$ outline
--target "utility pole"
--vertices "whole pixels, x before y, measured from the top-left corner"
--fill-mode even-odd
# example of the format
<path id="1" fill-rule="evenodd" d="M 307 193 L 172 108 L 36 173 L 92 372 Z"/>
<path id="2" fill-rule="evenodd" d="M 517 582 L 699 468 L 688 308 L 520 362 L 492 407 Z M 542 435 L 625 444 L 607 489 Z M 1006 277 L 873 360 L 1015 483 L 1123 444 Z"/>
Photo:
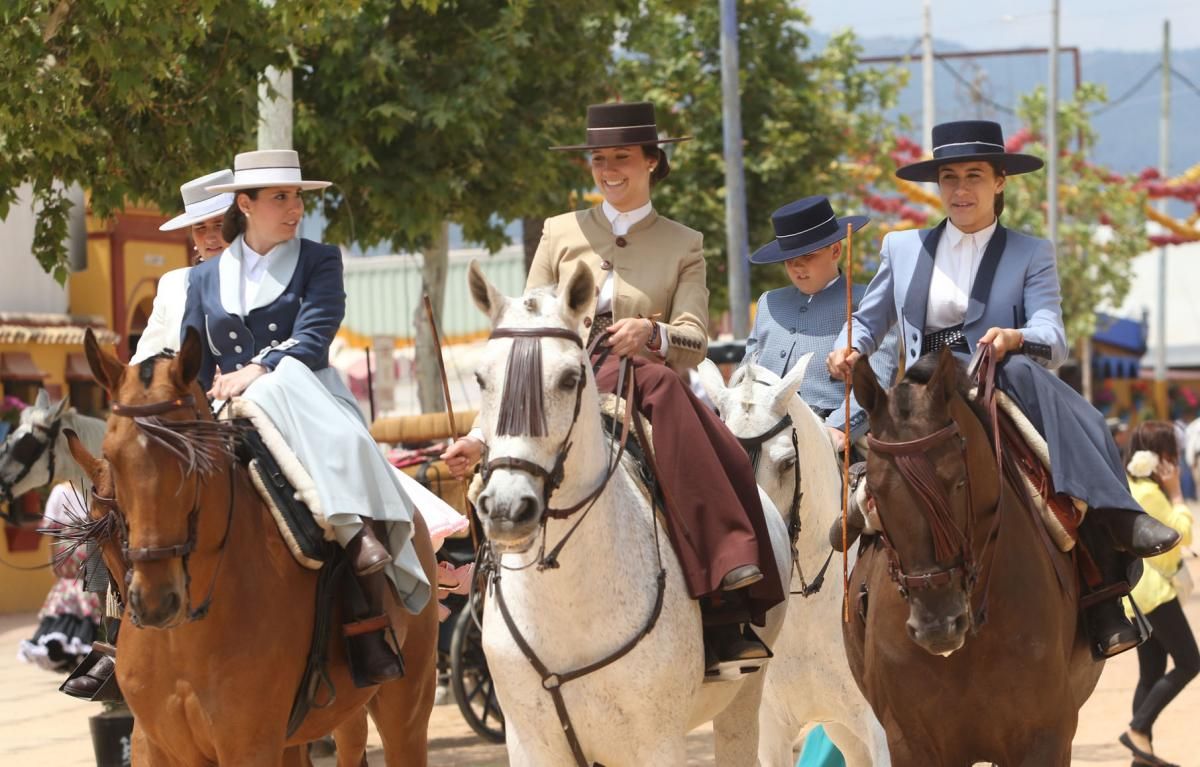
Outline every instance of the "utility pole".
<path id="1" fill-rule="evenodd" d="M 924 0 L 923 7 L 922 60 L 923 95 L 923 138 L 922 145 L 924 154 L 927 158 L 932 155 L 932 129 L 936 120 L 935 105 L 933 37 L 932 32 L 932 0 Z"/>
<path id="2" fill-rule="evenodd" d="M 1158 295 L 1156 314 L 1155 385 L 1155 401 L 1157 417 L 1162 420 L 1168 419 L 1167 396 L 1167 364 L 1166 360 L 1167 336 L 1167 246 L 1163 245 L 1159 248 Z M 1171 68 L 1170 57 L 1170 20 L 1164 20 L 1161 72 L 1162 89 L 1161 94 L 1159 170 L 1160 176 L 1165 182 L 1169 175 L 1170 99 Z M 1167 200 L 1164 196 L 1157 203 L 1159 212 L 1165 214 L 1167 210 Z"/>
<path id="3" fill-rule="evenodd" d="M 1051 21 L 1051 38 L 1049 50 L 1049 79 L 1047 91 L 1046 134 L 1045 138 L 1047 158 L 1047 237 L 1056 253 L 1058 244 L 1058 128 L 1059 78 L 1059 36 L 1060 0 L 1052 0 Z"/>
<path id="4" fill-rule="evenodd" d="M 729 307 L 734 338 L 746 338 L 749 334 L 749 250 L 746 220 L 746 204 L 743 160 L 736 0 L 720 0 L 721 37 L 720 41 L 726 200 L 727 260 Z"/>
<path id="5" fill-rule="evenodd" d="M 269 66 L 264 73 L 265 82 L 259 83 L 259 120 L 257 145 L 259 150 L 278 149 L 293 149 L 293 75 L 290 69 L 282 70 Z"/>
<path id="6" fill-rule="evenodd" d="M 257 145 L 258 150 L 283 149 L 293 149 L 293 81 L 291 69 L 282 70 L 268 66 L 264 73 L 264 82 L 259 83 L 258 94 L 258 105 L 259 119 Z M 274 7 L 276 0 L 260 0 L 261 4 L 268 9 Z"/>

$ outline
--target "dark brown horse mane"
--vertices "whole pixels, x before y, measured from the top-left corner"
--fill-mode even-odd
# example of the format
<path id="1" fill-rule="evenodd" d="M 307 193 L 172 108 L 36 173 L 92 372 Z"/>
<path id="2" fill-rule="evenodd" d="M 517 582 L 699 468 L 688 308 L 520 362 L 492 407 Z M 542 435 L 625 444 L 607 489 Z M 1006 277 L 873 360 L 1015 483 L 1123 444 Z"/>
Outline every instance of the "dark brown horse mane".
<path id="1" fill-rule="evenodd" d="M 498 436 L 521 436 L 544 437 L 547 431 L 543 399 L 541 342 L 538 337 L 518 337 L 513 339 L 507 362 L 506 374 L 498 417 L 497 432 Z"/>

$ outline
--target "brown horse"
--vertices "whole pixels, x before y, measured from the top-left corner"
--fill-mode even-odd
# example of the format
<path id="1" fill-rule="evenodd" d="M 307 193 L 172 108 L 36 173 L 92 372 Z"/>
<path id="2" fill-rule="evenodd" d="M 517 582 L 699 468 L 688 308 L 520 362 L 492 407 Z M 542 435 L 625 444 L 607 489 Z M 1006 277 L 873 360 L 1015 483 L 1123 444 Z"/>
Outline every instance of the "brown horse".
<path id="1" fill-rule="evenodd" d="M 313 708 L 291 738 L 286 735 L 288 716 L 304 669 L 315 618 L 317 574 L 296 564 L 246 474 L 221 443 L 225 438 L 206 407 L 204 395 L 195 380 L 201 353 L 198 336 L 189 334 L 176 358 L 160 358 L 149 366 L 127 367 L 89 334 L 85 346 L 93 374 L 114 403 L 101 459 L 91 455 L 77 440 L 71 440 L 72 452 L 98 489 L 93 504 L 106 498 L 125 540 L 105 542 L 105 558 L 119 584 L 125 584 L 124 571 L 133 571 L 123 590 L 125 609 L 117 677 L 135 718 L 134 763 L 154 765 L 222 764 L 279 767 L 306 761 L 296 747 L 336 729 L 340 739 L 339 765 L 360 765 L 366 734 L 361 711 L 368 703 L 382 738 L 389 767 L 427 765 L 427 730 L 436 684 L 437 604 L 432 600 L 417 616 L 391 604 L 392 624 L 406 663 L 406 676 L 378 687 L 356 688 L 351 679 L 337 609 L 330 634 L 328 675 L 337 695 L 322 708 Z M 430 582 L 435 578 L 435 564 L 429 536 L 418 514 L 413 542 Z"/>
<path id="2" fill-rule="evenodd" d="M 1023 493 L 998 466 L 986 413 L 968 403 L 966 378 L 950 351 L 923 359 L 891 391 L 884 391 L 864 358 L 855 366 L 853 384 L 857 399 L 869 413 L 873 431 L 867 469 L 868 507 L 878 534 L 864 540 L 850 583 L 851 617 L 844 627 L 845 648 L 854 677 L 883 725 L 894 767 L 959 767 L 985 761 L 1007 767 L 1068 767 L 1079 710 L 1094 688 L 1104 664 L 1093 661 L 1077 607 L 1078 589 L 1072 558 L 1045 544 L 1044 532 L 1018 493 Z"/>

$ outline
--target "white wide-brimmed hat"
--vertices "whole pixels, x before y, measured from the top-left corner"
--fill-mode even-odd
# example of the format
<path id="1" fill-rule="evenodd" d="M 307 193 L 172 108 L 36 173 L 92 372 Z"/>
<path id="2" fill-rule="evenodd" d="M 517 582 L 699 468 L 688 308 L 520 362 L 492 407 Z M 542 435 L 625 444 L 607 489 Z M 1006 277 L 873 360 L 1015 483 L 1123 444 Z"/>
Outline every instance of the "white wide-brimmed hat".
<path id="1" fill-rule="evenodd" d="M 211 192 L 235 192 L 240 190 L 273 187 L 297 187 L 303 190 L 321 189 L 330 186 L 332 182 L 303 179 L 297 151 L 289 150 L 261 150 L 237 154 L 235 158 L 233 180 L 229 183 L 212 184 L 206 188 Z"/>
<path id="2" fill-rule="evenodd" d="M 184 205 L 184 212 L 171 219 L 159 227 L 160 231 L 172 231 L 185 228 L 223 214 L 233 204 L 235 196 L 231 193 L 214 192 L 209 190 L 210 185 L 231 183 L 234 178 L 234 173 L 227 168 L 189 181 L 182 185 L 180 189 Z"/>

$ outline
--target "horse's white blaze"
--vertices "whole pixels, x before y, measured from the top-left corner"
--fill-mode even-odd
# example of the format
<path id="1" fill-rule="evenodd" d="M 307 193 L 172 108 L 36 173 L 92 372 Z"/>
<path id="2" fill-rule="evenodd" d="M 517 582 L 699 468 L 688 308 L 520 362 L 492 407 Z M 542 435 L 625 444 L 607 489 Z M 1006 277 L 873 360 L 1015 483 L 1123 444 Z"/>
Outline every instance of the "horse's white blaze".
<path id="1" fill-rule="evenodd" d="M 792 596 L 785 627 L 774 649 L 776 656 L 768 668 L 760 719 L 759 763 L 765 767 L 781 767 L 794 764 L 793 745 L 807 723 L 828 722 L 827 732 L 846 758 L 849 767 L 890 765 L 884 732 L 855 683 L 844 653 L 841 624 L 842 618 L 841 558 L 836 556 L 831 560 L 823 590 L 810 597 Z M 734 434 L 745 439 L 765 434 L 788 414 L 796 430 L 803 495 L 800 513 L 802 527 L 797 546 L 797 563 L 805 578 L 812 581 L 830 551 L 827 532 L 841 514 L 841 470 L 831 446 L 827 428 L 796 393 L 813 358 L 806 354 L 784 379 L 757 365 L 747 364 L 736 370 L 726 388 L 715 365 L 705 361 L 699 370 L 709 398 L 718 403 L 724 420 Z M 781 464 L 795 456 L 789 428 L 763 444 L 756 478 L 782 514 L 787 514 L 792 503 L 795 473 Z M 800 590 L 800 578 L 793 573 L 792 590 Z"/>
<path id="2" fill-rule="evenodd" d="M 618 471 L 558 558 L 558 569 L 504 569 L 499 583 L 514 623 L 548 668 L 560 673 L 606 658 L 642 631 L 654 607 L 659 553 L 667 573 L 663 609 L 654 629 L 627 655 L 605 668 L 562 686 L 565 703 L 587 759 L 611 765 L 683 765 L 686 759 L 685 734 L 697 724 L 714 719 L 721 764 L 755 765 L 757 744 L 756 719 L 764 674 L 729 683 L 703 685 L 703 649 L 699 608 L 687 594 L 681 571 L 665 535 L 660 536 L 660 553 L 655 552 L 654 518 L 649 503 L 626 469 Z M 497 608 L 494 592 L 484 607 L 483 644 L 506 719 L 510 764 L 561 767 L 574 763 L 549 694 L 515 642 Z M 481 417 L 491 460 L 513 455 L 550 469 L 570 427 L 576 394 L 558 387 L 561 371 L 585 361 L 582 350 L 566 340 L 541 339 L 546 438 L 495 437 L 495 427 L 511 339 L 491 340 L 479 371 L 483 386 Z M 609 451 L 599 414 L 597 393 L 589 366 L 578 420 L 572 431 L 563 482 L 551 498 L 551 506 L 565 507 L 588 495 L 604 478 Z M 573 307 L 544 288 L 527 293 L 524 299 L 503 300 L 477 272 L 470 285 L 477 304 L 498 326 L 583 329 L 580 320 L 591 312 L 591 300 Z M 486 491 L 495 502 L 510 501 L 531 490 L 540 500 L 542 480 L 524 473 L 497 469 Z M 790 562 L 782 519 L 764 497 L 779 566 L 786 572 Z M 535 563 L 540 546 L 502 554 L 504 568 L 521 568 Z M 557 543 L 578 518 L 546 521 L 547 547 Z M 783 623 L 786 604 L 770 612 L 763 639 L 773 644 Z M 594 295 L 589 276 L 577 296 Z"/>

